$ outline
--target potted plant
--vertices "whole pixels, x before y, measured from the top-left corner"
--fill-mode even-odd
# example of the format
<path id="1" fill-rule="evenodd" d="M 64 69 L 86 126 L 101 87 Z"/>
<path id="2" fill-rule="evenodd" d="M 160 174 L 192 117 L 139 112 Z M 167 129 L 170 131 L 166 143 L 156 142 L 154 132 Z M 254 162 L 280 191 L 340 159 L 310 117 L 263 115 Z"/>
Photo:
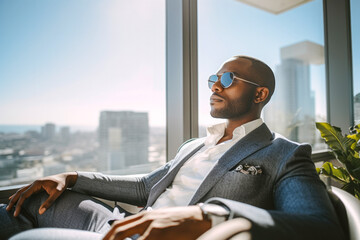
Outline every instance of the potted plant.
<path id="1" fill-rule="evenodd" d="M 335 157 L 340 163 L 340 167 L 333 166 L 333 164 L 329 162 L 325 162 L 321 168 L 317 168 L 317 172 L 324 175 L 328 176 L 338 181 L 344 185 L 341 188 L 353 195 L 360 200 L 360 159 L 359 155 L 360 149 L 360 124 L 350 128 L 350 134 L 346 134 L 343 136 L 340 128 L 331 125 L 327 123 L 317 122 L 316 127 L 320 132 L 322 137 L 330 148 Z"/>

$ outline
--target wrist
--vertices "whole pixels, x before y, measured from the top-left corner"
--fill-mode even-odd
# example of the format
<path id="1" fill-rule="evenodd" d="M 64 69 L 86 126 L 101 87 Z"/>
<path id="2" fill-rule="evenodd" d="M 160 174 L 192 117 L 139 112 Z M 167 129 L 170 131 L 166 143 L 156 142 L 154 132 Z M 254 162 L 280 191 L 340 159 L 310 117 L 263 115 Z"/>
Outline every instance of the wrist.
<path id="1" fill-rule="evenodd" d="M 77 172 L 70 172 L 65 174 L 67 175 L 66 177 L 67 187 L 70 188 L 74 186 L 77 180 L 78 176 Z"/>

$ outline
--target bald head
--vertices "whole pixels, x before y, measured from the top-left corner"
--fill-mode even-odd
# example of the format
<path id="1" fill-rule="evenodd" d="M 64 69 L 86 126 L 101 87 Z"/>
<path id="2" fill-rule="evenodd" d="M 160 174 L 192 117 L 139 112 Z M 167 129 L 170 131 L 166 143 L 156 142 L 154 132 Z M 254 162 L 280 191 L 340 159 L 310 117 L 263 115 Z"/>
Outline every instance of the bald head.
<path id="1" fill-rule="evenodd" d="M 269 94 L 267 98 L 264 102 L 264 104 L 268 103 L 274 91 L 275 87 L 275 78 L 273 72 L 269 66 L 263 62 L 257 59 L 247 56 L 235 56 L 230 59 L 223 64 L 225 64 L 228 62 L 235 62 L 236 70 L 235 72 L 241 77 L 245 79 L 258 84 L 263 87 L 269 88 Z"/>

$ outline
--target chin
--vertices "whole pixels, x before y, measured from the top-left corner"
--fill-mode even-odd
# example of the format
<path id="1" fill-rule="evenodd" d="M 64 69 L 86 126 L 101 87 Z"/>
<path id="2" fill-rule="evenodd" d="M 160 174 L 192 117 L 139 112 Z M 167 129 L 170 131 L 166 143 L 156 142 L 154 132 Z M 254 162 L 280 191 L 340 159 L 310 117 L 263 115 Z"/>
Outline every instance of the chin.
<path id="1" fill-rule="evenodd" d="M 210 113 L 210 115 L 214 118 L 225 118 L 220 112 L 211 110 Z"/>

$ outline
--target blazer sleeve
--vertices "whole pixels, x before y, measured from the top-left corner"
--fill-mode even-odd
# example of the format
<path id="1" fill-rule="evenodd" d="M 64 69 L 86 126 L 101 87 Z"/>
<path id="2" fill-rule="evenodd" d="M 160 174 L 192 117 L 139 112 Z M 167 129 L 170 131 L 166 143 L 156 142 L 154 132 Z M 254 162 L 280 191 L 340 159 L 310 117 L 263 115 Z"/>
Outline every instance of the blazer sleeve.
<path id="1" fill-rule="evenodd" d="M 174 159 L 170 161 L 161 167 L 142 177 L 130 176 L 106 175 L 95 172 L 78 172 L 78 178 L 76 183 L 72 188 L 72 190 L 92 196 L 99 197 L 105 199 L 127 203 L 139 206 L 145 206 L 149 197 L 150 191 L 155 184 L 171 170 L 171 166 L 188 154 L 189 149 L 193 146 L 198 146 L 198 143 L 202 142 L 202 139 L 198 139 L 194 141 L 187 141 L 177 154 Z"/>
<path id="2" fill-rule="evenodd" d="M 273 197 L 275 209 L 269 210 L 262 209 L 251 205 L 222 198 L 211 198 L 207 202 L 218 204 L 227 207 L 230 211 L 230 218 L 237 217 L 243 217 L 248 219 L 253 223 L 251 231 L 253 240 L 262 239 L 298 239 L 305 240 L 331 239 L 338 240 L 345 239 L 345 237 L 328 194 L 325 186 L 316 173 L 315 169 L 308 152 L 309 147 L 300 145 L 294 151 L 290 158 L 286 159 L 279 167 L 273 191 Z"/>
<path id="3" fill-rule="evenodd" d="M 145 206 L 150 191 L 153 185 L 155 185 L 168 171 L 172 163 L 172 160 L 165 165 L 142 177 L 132 176 L 104 175 L 106 174 L 94 172 L 78 172 L 78 179 L 72 189 L 74 191 L 86 194 L 91 196 L 98 197 L 109 200 L 118 201 L 139 206 Z"/>

